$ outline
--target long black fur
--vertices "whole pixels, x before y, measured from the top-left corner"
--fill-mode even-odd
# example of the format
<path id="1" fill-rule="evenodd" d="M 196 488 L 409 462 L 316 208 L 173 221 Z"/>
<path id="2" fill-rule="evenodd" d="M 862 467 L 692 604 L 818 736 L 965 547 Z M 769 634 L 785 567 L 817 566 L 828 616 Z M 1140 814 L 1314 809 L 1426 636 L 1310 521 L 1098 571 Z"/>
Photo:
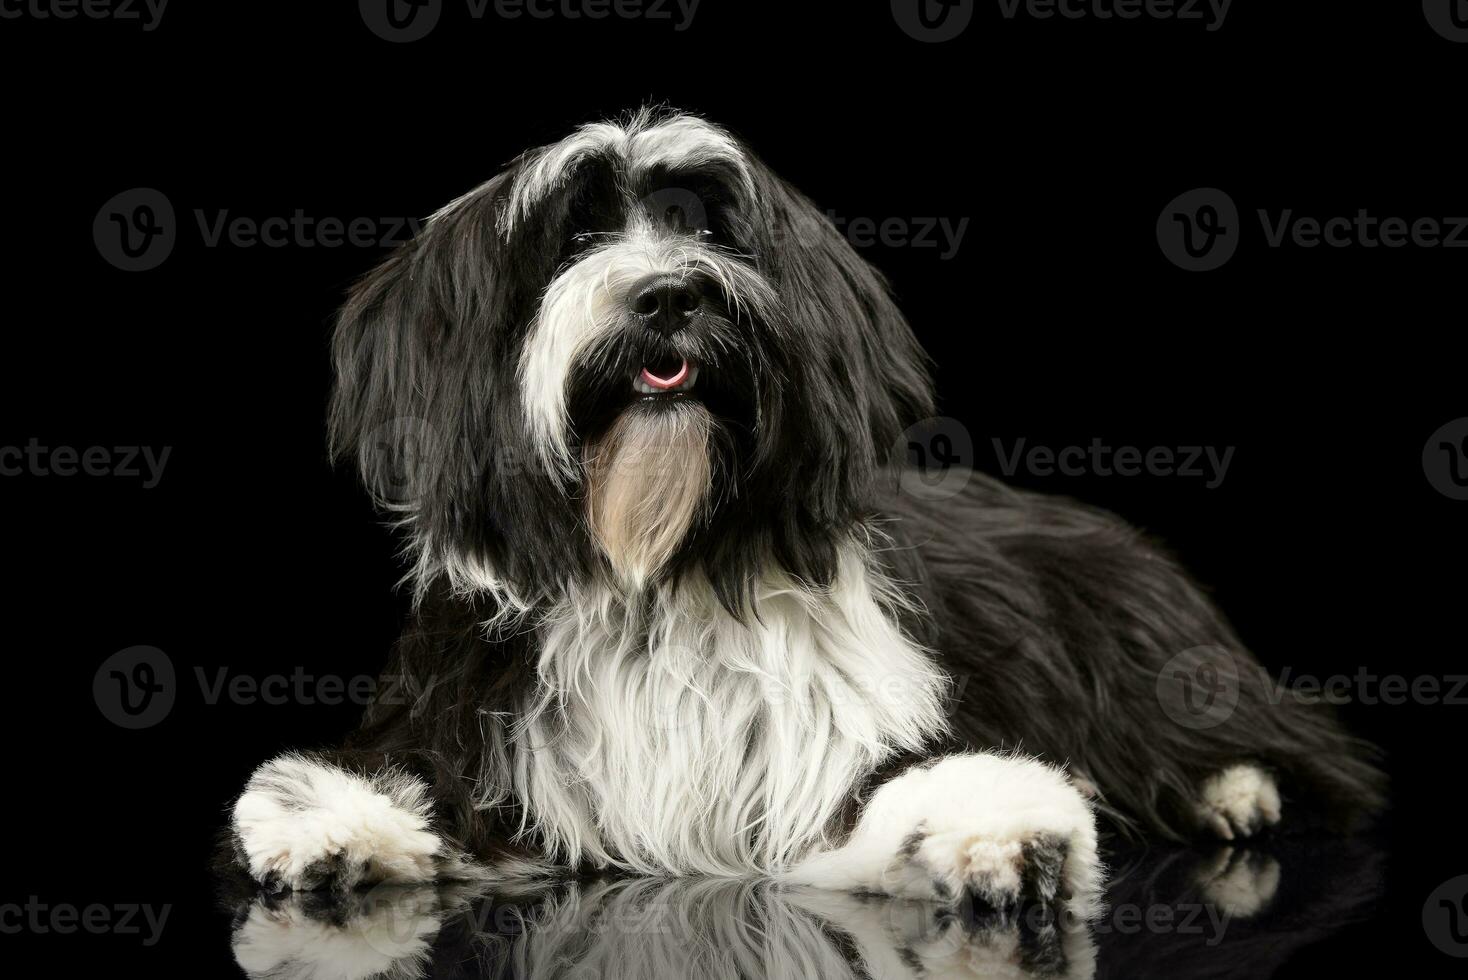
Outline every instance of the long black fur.
<path id="1" fill-rule="evenodd" d="M 938 652 L 960 691 L 952 714 L 962 744 L 982 748 L 1018 748 L 1072 766 L 1102 790 L 1101 806 L 1119 828 L 1177 839 L 1193 837 L 1198 829 L 1193 809 L 1200 781 L 1241 760 L 1259 763 L 1280 777 L 1293 826 L 1320 824 L 1346 832 L 1382 806 L 1384 785 L 1370 745 L 1346 735 L 1327 709 L 1309 706 L 1275 690 L 1273 680 L 1246 650 L 1220 612 L 1166 551 L 1111 514 L 1059 498 L 1018 491 L 976 472 L 960 495 L 939 502 L 920 494 L 894 492 L 885 514 L 894 571 L 912 585 L 929 615 L 914 617 L 911 628 Z M 1174 657 L 1199 647 L 1220 647 L 1238 667 L 1226 680 L 1237 694 L 1237 703 L 1204 730 L 1183 727 L 1170 719 L 1188 716 L 1187 688 L 1168 682 L 1163 669 Z"/>

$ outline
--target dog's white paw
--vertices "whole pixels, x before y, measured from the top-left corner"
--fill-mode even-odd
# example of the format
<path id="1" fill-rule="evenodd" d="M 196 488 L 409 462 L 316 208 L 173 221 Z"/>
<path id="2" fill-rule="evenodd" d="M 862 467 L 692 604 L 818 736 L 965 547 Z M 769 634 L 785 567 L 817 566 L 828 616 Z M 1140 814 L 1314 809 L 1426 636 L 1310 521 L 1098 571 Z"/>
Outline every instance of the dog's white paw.
<path id="1" fill-rule="evenodd" d="M 1225 840 L 1251 836 L 1280 821 L 1282 812 L 1281 799 L 1275 779 L 1267 772 L 1254 764 L 1238 764 L 1225 769 L 1206 780 L 1199 791 L 1198 816 L 1203 825 Z"/>
<path id="2" fill-rule="evenodd" d="M 1057 770 L 1031 759 L 995 756 L 968 756 L 951 758 L 915 774 L 910 787 L 891 785 L 893 792 L 907 791 L 926 803 L 885 876 L 894 894 L 952 902 L 972 897 L 995 909 L 1006 909 L 1026 899 L 1048 903 L 1058 899 L 1089 901 L 1099 889 L 1100 866 L 1096 851 L 1095 817 L 1085 797 Z"/>
<path id="3" fill-rule="evenodd" d="M 274 889 L 310 890 L 330 884 L 346 889 L 377 882 L 419 883 L 433 880 L 443 843 L 429 830 L 430 802 L 426 786 L 414 776 L 394 769 L 366 777 L 305 756 L 285 755 L 257 769 L 233 809 L 233 828 L 239 853 L 254 879 Z"/>
<path id="4" fill-rule="evenodd" d="M 898 861 L 888 876 L 896 894 L 952 902 L 969 895 L 994 909 L 1010 908 L 1026 898 L 1048 903 L 1069 893 L 1064 890 L 1064 872 L 1070 849 L 1070 836 L 1037 828 L 1022 835 L 995 837 L 961 830 L 931 833 L 923 825 L 910 836 Z"/>
<path id="5" fill-rule="evenodd" d="M 1024 901 L 1067 902 L 1078 915 L 1095 912 L 1102 877 L 1094 815 L 1088 802 L 1060 771 L 1034 759 L 986 754 L 949 757 L 927 767 L 913 769 L 883 786 L 868 805 L 849 841 L 840 849 L 817 856 L 796 872 L 799 881 L 822 886 L 873 890 L 896 896 L 954 904 L 970 899 L 994 909 L 1009 910 Z"/>

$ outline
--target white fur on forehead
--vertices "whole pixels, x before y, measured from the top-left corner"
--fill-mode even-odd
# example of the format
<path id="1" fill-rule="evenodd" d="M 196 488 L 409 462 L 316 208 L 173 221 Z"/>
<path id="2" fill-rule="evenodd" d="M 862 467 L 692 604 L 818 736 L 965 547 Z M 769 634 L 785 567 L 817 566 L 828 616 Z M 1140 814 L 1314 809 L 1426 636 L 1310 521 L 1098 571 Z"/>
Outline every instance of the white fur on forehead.
<path id="1" fill-rule="evenodd" d="M 610 152 L 620 156 L 626 172 L 633 177 L 657 166 L 695 167 L 718 161 L 734 165 L 749 188 L 753 188 L 745 157 L 736 140 L 724 129 L 697 117 L 683 114 L 660 116 L 650 109 L 642 109 L 624 122 L 605 122 L 586 125 L 559 143 L 546 148 L 530 159 L 516 177 L 509 206 L 501 216 L 501 229 L 508 234 L 516 221 L 524 217 L 534 203 L 560 187 L 579 161 L 593 152 Z"/>

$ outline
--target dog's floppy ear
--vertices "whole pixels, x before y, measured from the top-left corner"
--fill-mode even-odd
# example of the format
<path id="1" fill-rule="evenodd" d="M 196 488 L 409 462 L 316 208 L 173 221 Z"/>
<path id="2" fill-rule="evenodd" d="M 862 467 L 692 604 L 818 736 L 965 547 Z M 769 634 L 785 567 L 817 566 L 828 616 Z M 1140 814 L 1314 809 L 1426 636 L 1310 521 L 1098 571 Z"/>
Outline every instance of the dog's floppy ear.
<path id="1" fill-rule="evenodd" d="M 390 509 L 409 509 L 427 491 L 427 475 L 423 470 L 432 455 L 422 443 L 433 438 L 435 413 L 433 364 L 437 359 L 450 326 L 432 301 L 428 282 L 439 276 L 421 239 L 402 246 L 353 287 L 338 316 L 332 345 L 335 379 L 329 414 L 330 447 L 334 459 L 356 459 L 365 485 L 379 504 Z"/>
<path id="2" fill-rule="evenodd" d="M 330 406 L 330 439 L 334 459 L 354 459 L 376 503 L 404 518 L 418 565 L 414 573 L 420 587 L 443 571 L 459 586 L 492 582 L 530 592 L 574 571 L 586 557 L 546 548 L 544 541 L 571 542 L 577 514 L 568 506 L 550 507 L 545 502 L 562 499 L 547 475 L 536 467 L 516 390 L 521 326 L 531 320 L 539 293 L 528 286 L 555 262 L 551 251 L 516 243 L 514 261 L 501 224 L 507 190 L 516 171 L 512 168 L 437 214 L 413 241 L 397 250 L 353 288 L 338 317 L 332 348 L 337 378 Z"/>
<path id="3" fill-rule="evenodd" d="M 907 427 L 933 414 L 933 394 L 927 359 L 891 294 L 887 280 L 863 259 L 812 202 L 760 164 L 760 188 L 769 222 L 769 247 L 761 251 L 764 270 L 777 287 L 798 354 L 790 359 L 788 390 L 814 428 L 797 452 L 806 462 L 805 480 L 820 516 L 840 521 L 863 506 Z"/>
<path id="4" fill-rule="evenodd" d="M 498 224 L 502 193 L 512 173 L 505 172 L 436 214 L 412 241 L 400 247 L 352 288 L 336 322 L 332 348 L 336 379 L 328 417 L 333 458 L 356 458 L 365 484 L 379 503 L 394 510 L 413 510 L 453 475 L 443 470 L 453 461 L 440 449 L 471 434 L 459 431 L 485 397 L 474 393 L 486 391 L 497 362 L 490 349 L 497 342 L 495 319 L 504 315 L 500 283 L 504 250 Z"/>
<path id="5" fill-rule="evenodd" d="M 338 316 L 332 346 L 336 379 L 329 411 L 330 444 L 334 459 L 356 459 L 365 484 L 381 507 L 411 514 L 415 521 L 431 523 L 444 515 L 431 512 L 453 498 L 453 490 L 477 479 L 472 460 L 447 450 L 474 437 L 463 429 L 479 416 L 495 367 L 496 318 L 504 315 L 499 286 L 503 248 L 497 225 L 499 194 L 507 175 L 501 175 L 433 217 L 414 240 L 400 247 L 352 288 Z"/>

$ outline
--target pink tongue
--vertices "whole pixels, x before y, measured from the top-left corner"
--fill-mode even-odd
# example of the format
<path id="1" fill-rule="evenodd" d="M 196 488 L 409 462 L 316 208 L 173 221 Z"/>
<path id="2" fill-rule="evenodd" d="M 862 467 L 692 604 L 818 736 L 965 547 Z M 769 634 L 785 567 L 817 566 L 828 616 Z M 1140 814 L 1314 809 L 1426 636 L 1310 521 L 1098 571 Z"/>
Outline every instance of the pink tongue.
<path id="1" fill-rule="evenodd" d="M 666 390 L 677 387 L 686 379 L 689 372 L 689 365 L 685 359 L 676 374 L 670 378 L 662 378 L 650 372 L 645 366 L 642 370 L 641 376 L 644 381 L 653 387 Z"/>

